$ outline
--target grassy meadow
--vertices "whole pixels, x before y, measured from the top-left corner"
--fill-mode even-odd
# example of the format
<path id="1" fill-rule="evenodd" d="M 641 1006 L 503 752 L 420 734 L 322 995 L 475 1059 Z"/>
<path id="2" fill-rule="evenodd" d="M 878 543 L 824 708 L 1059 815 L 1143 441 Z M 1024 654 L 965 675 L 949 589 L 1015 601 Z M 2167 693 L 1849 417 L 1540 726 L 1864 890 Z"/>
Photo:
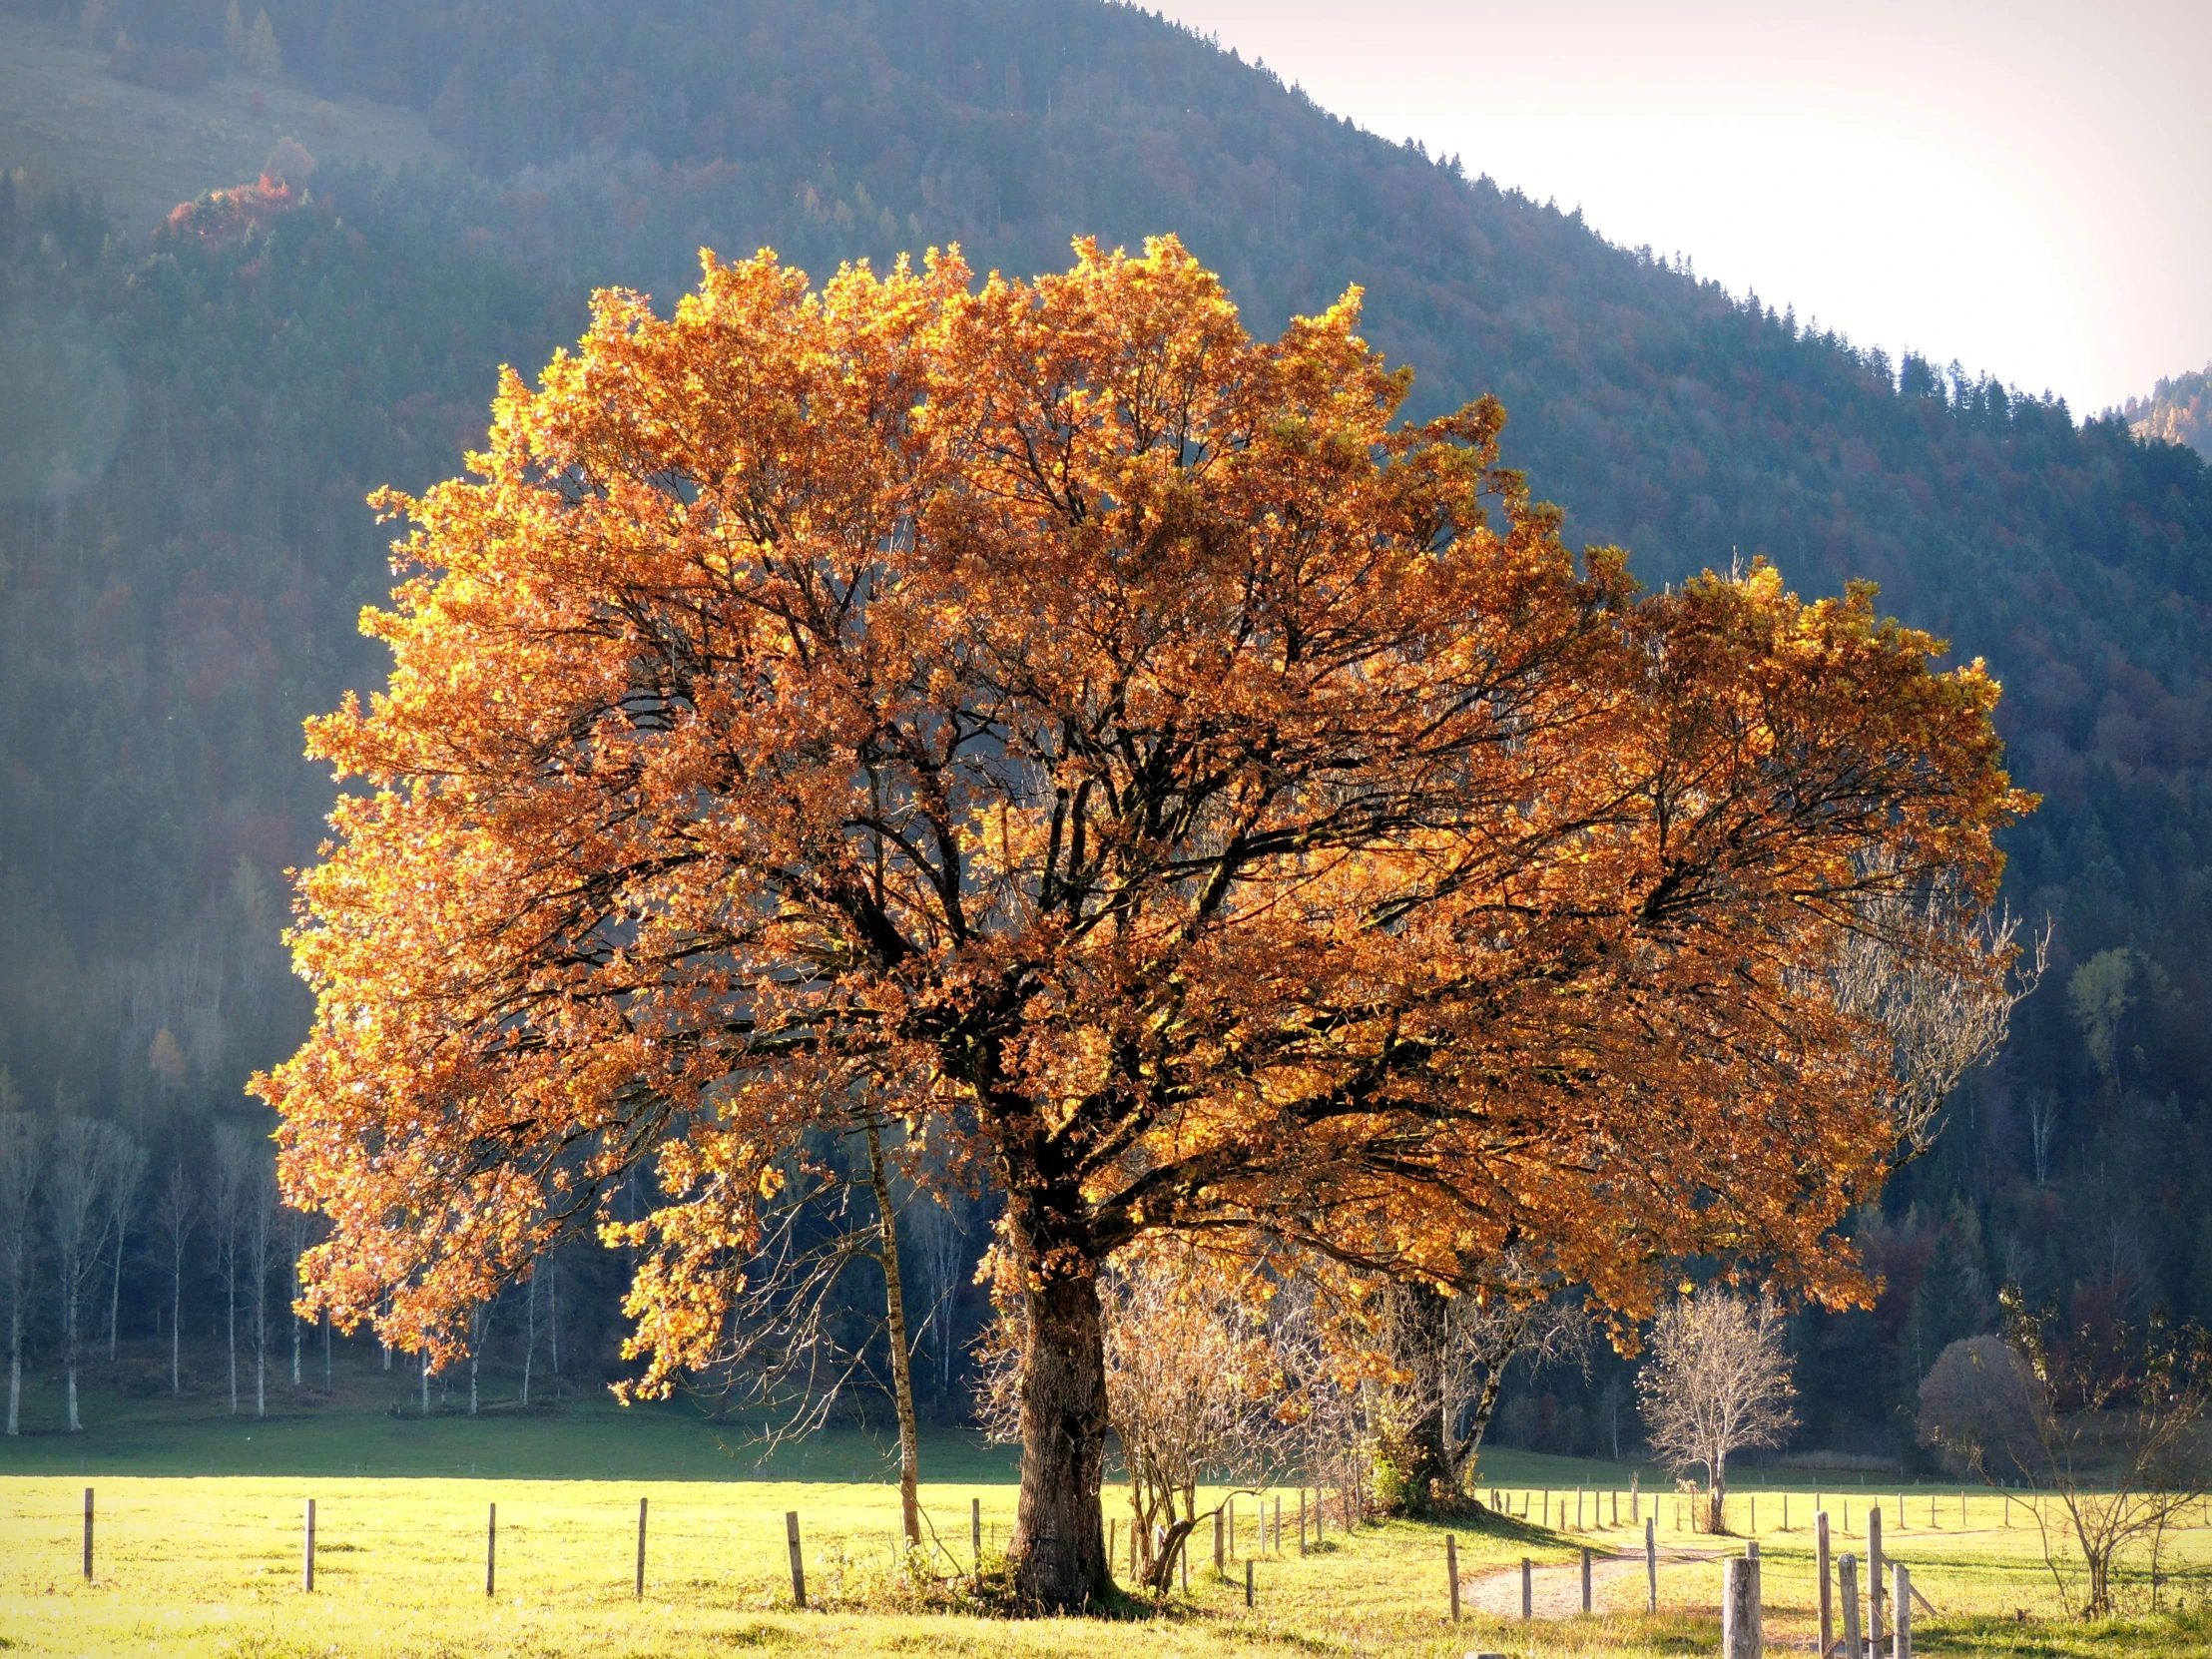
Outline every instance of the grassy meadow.
<path id="1" fill-rule="evenodd" d="M 1405 1522 L 1328 1529 L 1318 1547 L 1298 1554 L 1296 1489 L 1282 1489 L 1287 1545 L 1261 1551 L 1253 1495 L 1239 1495 L 1236 1557 L 1218 1578 L 1203 1533 L 1189 1587 L 1160 1612 L 1130 1602 L 1112 1616 L 1028 1623 L 962 1610 L 972 1503 L 981 1503 L 987 1556 L 1004 1542 L 1014 1511 L 1012 1454 L 951 1428 L 926 1436 L 923 1496 L 943 1585 L 921 1586 L 898 1570 L 892 1448 L 884 1435 L 848 1425 L 762 1461 L 744 1435 L 685 1402 L 624 1409 L 591 1392 L 539 1411 L 409 1412 L 407 1379 L 354 1359 L 331 1393 L 273 1393 L 268 1417 L 230 1416 L 225 1398 L 204 1386 L 179 1402 L 133 1389 L 88 1389 L 86 1434 L 60 1434 L 49 1386 L 34 1390 L 21 1438 L 0 1441 L 0 1651 L 10 1655 L 144 1654 L 156 1659 L 481 1655 L 496 1659 L 719 1655 L 749 1648 L 863 1655 L 1378 1655 L 1456 1659 L 1465 1654 L 1658 1656 L 1715 1652 L 1721 1554 L 1760 1538 L 1771 1642 L 1809 1652 L 1815 1628 L 1812 1515 L 1817 1500 L 1829 1511 L 1835 1551 L 1864 1553 L 1868 1506 L 1882 1505 L 1888 1546 L 1937 1612 L 1916 1624 L 1921 1653 L 2029 1656 L 2212 1655 L 2212 1525 L 2170 1536 L 2163 1558 L 2165 1611 L 2094 1626 L 2064 1623 L 2025 1505 L 1982 1491 L 1906 1485 L 1888 1477 L 1752 1470 L 1732 1489 L 1729 1540 L 1686 1531 L 1687 1507 L 1652 1469 L 1494 1450 L 1482 1466 L 1513 1518 L 1455 1530 L 1465 1619 L 1449 1622 L 1443 1528 Z M 783 1516 L 801 1514 L 811 1607 L 793 1607 Z M 1658 1517 L 1661 1611 L 1647 1613 L 1638 1511 Z M 300 1588 L 301 1511 L 317 1502 L 316 1586 Z M 95 1578 L 80 1570 L 83 1490 L 96 1491 Z M 649 1502 L 645 1596 L 634 1591 L 639 1498 Z M 1519 1560 L 1535 1562 L 1535 1622 L 1519 1622 Z M 496 1593 L 484 1594 L 486 1520 L 498 1505 Z M 1579 1553 L 1593 1551 L 1594 1616 L 1579 1615 Z M 1109 1487 L 1107 1511 L 1125 1548 L 1121 1494 Z M 1254 1558 L 1255 1607 L 1245 1608 L 1243 1562 Z M 2147 1605 L 2141 1561 L 2124 1597 Z"/>
<path id="2" fill-rule="evenodd" d="M 1456 1533 L 1465 1621 L 1449 1623 L 1442 1529 L 1402 1522 L 1330 1530 L 1312 1553 L 1258 1548 L 1252 1497 L 1239 1500 L 1239 1557 L 1218 1577 L 1209 1556 L 1165 1612 L 1028 1623 L 926 1606 L 895 1568 L 896 1494 L 882 1480 L 301 1476 L 104 1476 L 96 1482 L 95 1579 L 80 1576 L 82 1477 L 23 1474 L 0 1478 L 0 1642 L 19 1654 L 480 1656 L 705 1655 L 750 1648 L 858 1654 L 1292 1655 L 1682 1654 L 1714 1651 L 1722 1540 L 1679 1531 L 1660 1500 L 1660 1613 L 1647 1614 L 1639 1529 L 1593 1514 L 1564 1526 L 1501 1524 Z M 1918 1620 L 1919 1650 L 1930 1654 L 2212 1654 L 2212 1529 L 2171 1541 L 2168 1590 L 2187 1610 L 2092 1627 L 2062 1623 L 2024 1512 L 1976 1492 L 1961 1525 L 1955 1493 L 1937 1499 L 1937 1526 L 1895 1524 L 1895 1493 L 1884 1502 L 1892 1549 L 1939 1612 Z M 1788 1532 L 1773 1488 L 1759 1502 L 1770 1641 L 1811 1647 L 1815 1602 L 1809 1492 L 1794 1495 Z M 925 1485 L 940 1571 L 954 1579 L 969 1566 L 969 1503 L 980 1500 L 988 1555 L 1007 1535 L 1015 1487 L 1003 1478 Z M 783 1516 L 801 1513 L 811 1608 L 793 1607 Z M 303 1501 L 317 1505 L 316 1587 L 300 1587 Z M 1595 1552 L 1596 1616 L 1579 1616 L 1578 1553 Z M 1518 1621 L 1520 1557 L 1536 1562 L 1536 1623 Z M 484 1594 L 486 1523 L 490 1504 L 498 1508 L 496 1593 Z M 639 1498 L 649 1500 L 644 1596 L 634 1590 Z M 1255 1608 L 1244 1608 L 1243 1556 L 1254 1556 Z M 1589 1464 L 1580 1471 L 1591 1482 L 1619 1473 Z M 1865 1548 L 1838 1528 L 1836 1549 Z"/>

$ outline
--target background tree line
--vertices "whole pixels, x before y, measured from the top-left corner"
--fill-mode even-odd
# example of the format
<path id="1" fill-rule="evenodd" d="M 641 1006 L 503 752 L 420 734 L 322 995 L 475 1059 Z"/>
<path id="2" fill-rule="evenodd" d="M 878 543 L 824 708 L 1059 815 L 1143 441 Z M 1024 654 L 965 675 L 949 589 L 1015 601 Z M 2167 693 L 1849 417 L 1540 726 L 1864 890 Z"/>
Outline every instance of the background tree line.
<path id="1" fill-rule="evenodd" d="M 329 785 L 297 758 L 298 719 L 382 672 L 352 621 L 388 580 L 366 490 L 440 477 L 481 428 L 493 364 L 535 362 L 578 330 L 589 283 L 685 287 L 701 243 L 740 255 L 765 242 L 810 269 L 959 240 L 979 267 L 1056 267 L 1074 230 L 1127 241 L 1171 227 L 1226 277 L 1257 328 L 1361 280 L 1377 345 L 1417 366 L 1416 413 L 1495 389 L 1512 411 L 1505 454 L 1573 507 L 1570 535 L 1624 541 L 1648 583 L 1763 552 L 1808 591 L 1873 574 L 1889 607 L 1993 662 L 2016 776 L 2046 804 L 2007 839 L 2014 909 L 2056 918 L 2053 969 L 1997 1066 L 1961 1090 L 1938 1144 L 1854 1225 L 1888 1287 L 1873 1314 L 1795 1318 L 1804 1441 L 1908 1455 L 1917 1384 L 1948 1340 L 1992 1327 L 1996 1285 L 2127 1311 L 2206 1312 L 2212 1285 L 2204 1127 L 2208 856 L 2206 622 L 2212 495 L 2200 457 L 1951 365 L 1890 359 L 1708 281 L 1654 250 L 1622 250 L 1465 166 L 1353 130 L 1259 68 L 1139 12 L 1105 5 L 927 4 L 885 12 L 800 0 L 744 7 L 280 2 L 267 8 L 284 70 L 325 96 L 378 96 L 424 109 L 465 166 L 401 179 L 318 171 L 303 207 L 144 243 L 116 235 L 95 205 L 26 177 L 0 191 L 0 353 L 17 396 L 0 415 L 0 1052 L 30 1115 L 96 1117 L 145 1145 L 156 1185 L 175 1145 L 207 1164 L 222 1124 L 258 1132 L 239 1085 L 293 1042 L 306 1010 L 277 943 L 284 869 L 312 853 Z M 1523 1443 L 1595 1452 L 1635 1429 L 1627 1371 L 1605 1358 L 1503 1384 L 1496 1433 Z M 98 27 L 221 56 L 227 8 L 178 0 L 120 0 Z M 124 1328 L 150 1337 L 161 1282 L 124 1273 Z M 610 1354 L 616 1316 L 603 1300 L 577 1352 Z M 207 1285 L 192 1317 L 215 1340 Z"/>

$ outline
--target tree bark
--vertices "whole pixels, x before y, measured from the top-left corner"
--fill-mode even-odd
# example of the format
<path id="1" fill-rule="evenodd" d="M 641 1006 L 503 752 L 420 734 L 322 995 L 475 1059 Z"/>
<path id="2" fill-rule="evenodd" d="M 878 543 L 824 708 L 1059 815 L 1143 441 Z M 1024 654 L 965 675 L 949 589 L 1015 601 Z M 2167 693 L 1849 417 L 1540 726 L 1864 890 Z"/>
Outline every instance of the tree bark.
<path id="1" fill-rule="evenodd" d="M 119 1220 L 116 1233 L 115 1252 L 112 1268 L 110 1315 L 108 1329 L 108 1360 L 112 1366 L 117 1359 L 120 1309 L 120 1284 L 125 1242 L 125 1230 Z"/>
<path id="2" fill-rule="evenodd" d="M 1411 1380 L 1399 1392 L 1397 1412 L 1387 1431 L 1385 1452 L 1403 1483 L 1405 1505 L 1416 1515 L 1452 1507 L 1454 1472 L 1445 1440 L 1443 1364 L 1448 1312 L 1444 1296 L 1431 1285 L 1415 1281 L 1391 1285 L 1391 1362 Z M 1440 1503 L 1437 1494 L 1438 1484 L 1447 1489 Z"/>
<path id="3" fill-rule="evenodd" d="M 78 1399 L 79 1308 L 78 1261 L 73 1257 L 64 1262 L 63 1329 L 63 1362 L 65 1392 L 65 1419 L 67 1432 L 74 1433 L 82 1430 Z"/>
<path id="4" fill-rule="evenodd" d="M 537 1277 L 534 1270 L 526 1286 L 526 1321 L 527 1325 L 525 1351 L 520 1389 L 520 1404 L 528 1406 L 537 1329 L 536 1305 L 537 1297 Z"/>
<path id="5" fill-rule="evenodd" d="M 172 1395 L 181 1394 L 181 1305 L 182 1251 L 180 1247 L 173 1254 L 173 1289 L 171 1331 L 172 1343 L 170 1371 Z"/>
<path id="6" fill-rule="evenodd" d="M 1009 1231 L 1023 1275 L 1026 1313 L 1020 1407 L 1022 1477 L 1010 1557 L 1016 1595 L 1037 1612 L 1075 1611 L 1104 1599 L 1110 1587 L 1101 1503 L 1104 1452 L 1108 1428 L 1102 1322 L 1095 1258 L 1086 1240 L 1069 1239 L 1033 1206 L 1014 1206 Z"/>
<path id="7" fill-rule="evenodd" d="M 1709 1493 L 1709 1511 L 1708 1532 L 1719 1535 L 1724 1529 L 1724 1505 L 1726 1485 L 1726 1450 L 1717 1450 L 1711 1465 L 1711 1485 Z"/>
<path id="8" fill-rule="evenodd" d="M 868 1118 L 865 1127 L 870 1183 L 879 1218 L 879 1259 L 885 1279 L 887 1335 L 891 1356 L 895 1407 L 899 1430 L 900 1460 L 900 1500 L 903 1531 L 909 1546 L 919 1548 L 922 1542 L 918 1500 L 918 1457 L 916 1421 L 912 1393 L 908 1340 L 903 1304 L 895 1212 L 890 1196 L 876 1120 Z"/>

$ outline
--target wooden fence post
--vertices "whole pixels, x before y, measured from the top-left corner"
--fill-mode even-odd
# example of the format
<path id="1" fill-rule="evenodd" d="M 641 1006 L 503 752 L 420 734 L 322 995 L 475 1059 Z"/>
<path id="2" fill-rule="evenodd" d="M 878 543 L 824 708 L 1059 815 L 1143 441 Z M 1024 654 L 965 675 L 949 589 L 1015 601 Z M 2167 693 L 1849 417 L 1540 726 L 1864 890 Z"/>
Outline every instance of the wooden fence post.
<path id="1" fill-rule="evenodd" d="M 1592 1591 L 1592 1551 L 1586 1546 L 1581 1549 L 1580 1566 L 1581 1609 L 1584 1615 L 1590 1614 L 1593 1606 Z"/>
<path id="2" fill-rule="evenodd" d="M 1282 1498 L 1279 1491 L 1273 1497 L 1273 1520 L 1272 1543 L 1273 1552 L 1278 1555 L 1283 1554 L 1281 1546 Z"/>
<path id="3" fill-rule="evenodd" d="M 980 1515 L 980 1498 L 971 1498 L 971 1547 L 976 1572 L 980 1572 L 982 1540 L 982 1527 Z"/>
<path id="4" fill-rule="evenodd" d="M 1760 1566 L 1756 1559 L 1747 1557 L 1729 1557 L 1725 1562 L 1721 1652 L 1724 1659 L 1763 1659 L 1763 1634 L 1761 1613 Z"/>
<path id="5" fill-rule="evenodd" d="M 1306 1488 L 1302 1485 L 1299 1491 L 1299 1553 L 1302 1558 L 1307 1554 L 1307 1509 Z"/>
<path id="6" fill-rule="evenodd" d="M 1213 1516 L 1214 1565 L 1218 1574 L 1225 1570 L 1224 1522 L 1223 1510 L 1218 1507 Z"/>
<path id="7" fill-rule="evenodd" d="M 1857 1556 L 1846 1552 L 1838 1560 L 1838 1577 L 1841 1603 L 1843 1651 L 1847 1659 L 1865 1659 L 1862 1639 Z"/>
<path id="8" fill-rule="evenodd" d="M 310 1593 L 314 1587 L 314 1567 L 316 1506 L 314 1498 L 305 1499 L 304 1514 L 302 1566 L 302 1590 Z"/>
<path id="9" fill-rule="evenodd" d="M 1460 1621 L 1461 1613 L 1459 1576 L 1456 1559 L 1455 1537 L 1448 1533 L 1445 1538 L 1445 1549 L 1447 1572 L 1449 1612 L 1451 1621 L 1455 1623 Z"/>
<path id="10" fill-rule="evenodd" d="M 1648 1594 L 1648 1610 L 1653 1613 L 1658 1611 L 1657 1592 L 1656 1525 L 1656 1515 L 1645 1520 L 1645 1546 Z"/>
<path id="11" fill-rule="evenodd" d="M 1827 1659 L 1833 1650 L 1835 1641 L 1830 1529 L 1829 1518 L 1825 1510 L 1818 1510 L 1815 1517 L 1816 1543 L 1816 1565 L 1819 1582 L 1818 1599 L 1820 1659 Z"/>
<path id="12" fill-rule="evenodd" d="M 94 1488 L 87 1485 L 83 1493 L 82 1574 L 85 1581 L 90 1584 L 94 1577 Z"/>
<path id="13" fill-rule="evenodd" d="M 1867 1519 L 1867 1555 L 1868 1640 L 1879 1648 L 1882 1638 L 1884 1605 L 1882 1527 L 1882 1510 L 1878 1507 L 1870 1507 Z"/>
<path id="14" fill-rule="evenodd" d="M 804 1560 L 799 1513 L 795 1510 L 787 1512 L 787 1539 L 790 1569 L 796 1607 L 803 1609 L 807 1606 Z"/>
<path id="15" fill-rule="evenodd" d="M 492 1598 L 495 1594 L 496 1554 L 496 1502 L 491 1502 L 488 1509 L 485 1590 L 486 1598 Z"/>
<path id="16" fill-rule="evenodd" d="M 646 1561 L 648 1498 L 641 1496 L 639 1505 L 635 1568 L 635 1598 L 643 1599 L 645 1585 Z"/>
<path id="17" fill-rule="evenodd" d="M 1532 1563 L 1530 1558 L 1523 1557 L 1520 1564 L 1521 1572 L 1521 1618 L 1525 1622 L 1532 1618 Z"/>
<path id="18" fill-rule="evenodd" d="M 1246 1608 L 1251 1609 L 1255 1605 L 1254 1558 L 1248 1554 L 1244 1559 L 1245 1575 L 1244 1595 Z"/>
<path id="19" fill-rule="evenodd" d="M 1912 1659 L 1912 1591 L 1909 1570 L 1904 1563 L 1896 1561 L 1893 1565 L 1894 1589 L 1892 1613 L 1893 1627 L 1893 1659 Z"/>

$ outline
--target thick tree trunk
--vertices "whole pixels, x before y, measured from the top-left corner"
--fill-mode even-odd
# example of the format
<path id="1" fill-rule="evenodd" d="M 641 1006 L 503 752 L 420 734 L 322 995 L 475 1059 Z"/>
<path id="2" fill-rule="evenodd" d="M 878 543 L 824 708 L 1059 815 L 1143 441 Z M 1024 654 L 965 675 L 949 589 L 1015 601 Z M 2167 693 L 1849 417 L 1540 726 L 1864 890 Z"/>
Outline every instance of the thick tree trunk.
<path id="1" fill-rule="evenodd" d="M 1717 1451 L 1711 1465 L 1712 1480 L 1709 1495 L 1708 1531 L 1716 1535 L 1724 1532 L 1726 1477 L 1726 1451 Z"/>
<path id="2" fill-rule="evenodd" d="M 1095 1261 L 1085 1252 L 1017 1226 L 1014 1231 L 1027 1287 L 1021 1394 L 1022 1476 L 1011 1556 L 1016 1592 L 1025 1603 L 1040 1612 L 1074 1611 L 1103 1599 L 1110 1588 L 1101 1503 L 1101 1485 L 1108 1424 L 1101 1316 Z"/>
<path id="3" fill-rule="evenodd" d="M 1410 1379 L 1398 1395 L 1393 1419 L 1388 1426 L 1383 1449 L 1403 1484 L 1405 1505 L 1416 1515 L 1452 1507 L 1453 1473 L 1445 1439 L 1443 1368 L 1448 1312 L 1443 1295 L 1427 1283 L 1411 1282 L 1391 1286 L 1391 1362 Z"/>
<path id="4" fill-rule="evenodd" d="M 21 1318 L 19 1309 L 13 1305 L 17 1299 L 11 1299 L 10 1342 L 10 1380 L 6 1426 L 6 1434 L 11 1437 L 19 1435 L 20 1405 L 22 1370 L 21 1359 Z"/>

